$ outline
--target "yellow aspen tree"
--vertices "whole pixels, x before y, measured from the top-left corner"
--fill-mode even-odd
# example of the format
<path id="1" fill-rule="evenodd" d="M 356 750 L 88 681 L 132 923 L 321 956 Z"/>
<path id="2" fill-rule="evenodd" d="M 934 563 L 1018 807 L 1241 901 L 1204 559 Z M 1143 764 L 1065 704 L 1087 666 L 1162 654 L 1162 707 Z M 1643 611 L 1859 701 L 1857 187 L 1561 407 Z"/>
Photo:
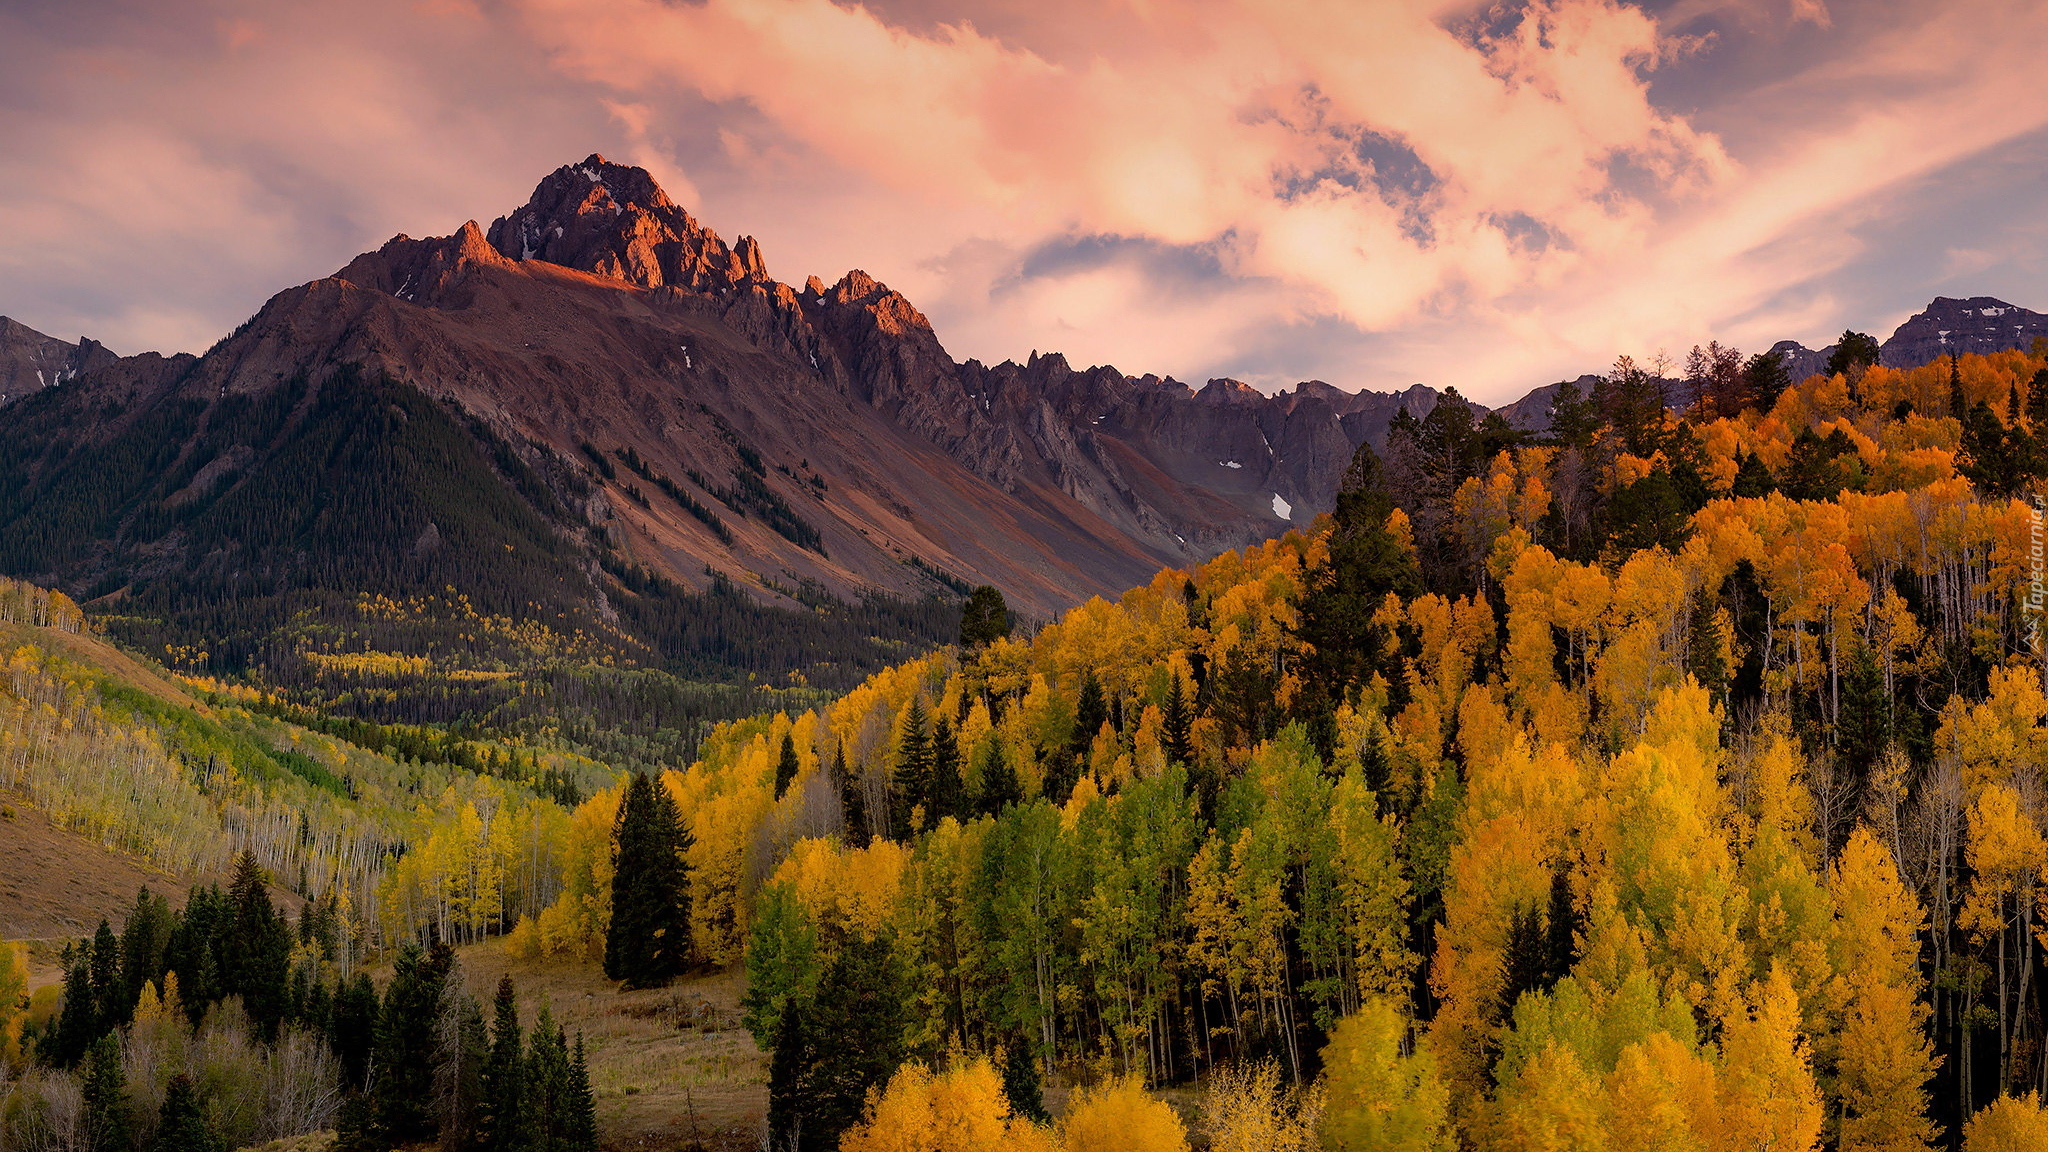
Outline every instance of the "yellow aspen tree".
<path id="1" fill-rule="evenodd" d="M 1048 1135 L 1027 1119 L 1013 1117 L 999 1074 L 985 1057 L 955 1055 L 949 1067 L 935 1073 L 922 1063 L 909 1063 L 897 1071 L 883 1090 L 871 1096 L 866 1118 L 841 1138 L 841 1152 L 1037 1152 L 1049 1145 Z"/>
<path id="2" fill-rule="evenodd" d="M 2032 1092 L 2020 1097 L 2004 1096 L 1980 1110 L 1965 1123 L 1963 1152 L 2035 1152 L 2048 1146 L 2048 1110 L 2044 1110 L 2040 1097 Z"/>
<path id="3" fill-rule="evenodd" d="M 1188 1152 L 1186 1128 L 1171 1106 L 1146 1094 L 1141 1080 L 1135 1077 L 1120 1077 L 1074 1092 L 1060 1128 L 1065 1152 Z"/>
<path id="4" fill-rule="evenodd" d="M 1599 1082 L 1584 1066 L 1570 1047 L 1553 1041 L 1538 1051 L 1509 1083 L 1501 1086 L 1490 1120 L 1491 1147 L 1499 1152 L 1601 1152 L 1614 1147 L 1604 1113 Z"/>
<path id="5" fill-rule="evenodd" d="M 0 940 L 0 1063 L 10 1063 L 17 1058 L 21 1020 L 20 1005 L 27 991 L 27 967 L 22 945 Z"/>
<path id="6" fill-rule="evenodd" d="M 1398 831 L 1393 817 L 1378 814 L 1378 801 L 1355 768 L 1339 781 L 1332 793 L 1330 824 L 1336 835 L 1338 850 L 1332 858 L 1352 949 L 1355 981 L 1360 998 L 1407 995 L 1418 959 L 1408 947 L 1406 905 L 1411 885 L 1402 873 L 1396 850 Z"/>
<path id="7" fill-rule="evenodd" d="M 1269 1060 L 1255 1065 L 1238 1065 L 1221 1068 L 1211 1075 L 1202 1106 L 1204 1124 L 1212 1152 L 1321 1152 L 1319 1129 L 1325 1096 L 1320 1084 L 1281 1088 L 1279 1062 Z"/>
<path id="8" fill-rule="evenodd" d="M 1926 1084 L 1938 1066 L 1925 1028 L 1931 1011 L 1921 999 L 1917 936 L 1925 918 L 1916 897 L 1900 878 L 1892 855 L 1866 825 L 1856 828 L 1831 871 L 1829 885 L 1837 913 L 1832 940 L 1836 967 L 1849 990 L 1839 1040 L 1836 1090 L 1840 1099 L 1839 1148 L 1844 1152 L 1917 1152 L 1930 1146 L 1939 1133 L 1927 1114 Z"/>
<path id="9" fill-rule="evenodd" d="M 2010 1085 L 2011 1036 L 2021 1008 L 2013 985 L 2032 964 L 2034 887 L 2048 861 L 2048 841 L 2021 805 L 2019 794 L 2011 787 L 1995 783 L 1984 786 L 1969 809 L 1967 859 L 1974 877 L 1958 922 L 1977 941 L 1994 946 L 1998 1025 L 2001 1041 L 1999 1085 Z"/>
<path id="10" fill-rule="evenodd" d="M 1604 1082 L 1606 1127 L 1614 1148 L 1637 1152 L 1706 1152 L 1706 1138 L 1701 1129 L 1701 1117 L 1715 1108 L 1715 1070 L 1701 1055 L 1662 1031 L 1624 1048 Z"/>
<path id="11" fill-rule="evenodd" d="M 1357 1012 L 1340 1021 L 1323 1052 L 1326 1091 L 1322 1124 L 1326 1145 L 1335 1152 L 1448 1152 L 1457 1145 L 1449 1120 L 1449 1094 L 1438 1075 L 1436 1063 L 1426 1044 L 1416 1044 L 1411 1055 L 1403 1052 L 1409 1024 L 1385 997 L 1368 997 Z"/>
<path id="12" fill-rule="evenodd" d="M 1723 1070 L 1719 1079 L 1719 1104 L 1715 1137 L 1709 1145 L 1720 1152 L 1809 1152 L 1818 1147 L 1824 1118 L 1821 1100 L 1809 1063 L 1807 1045 L 1800 1031 L 1800 1006 L 1789 975 L 1781 965 L 1774 964 L 1768 975 L 1751 986 L 1749 1012 L 1736 1014 L 1724 1021 L 1721 1042 Z"/>

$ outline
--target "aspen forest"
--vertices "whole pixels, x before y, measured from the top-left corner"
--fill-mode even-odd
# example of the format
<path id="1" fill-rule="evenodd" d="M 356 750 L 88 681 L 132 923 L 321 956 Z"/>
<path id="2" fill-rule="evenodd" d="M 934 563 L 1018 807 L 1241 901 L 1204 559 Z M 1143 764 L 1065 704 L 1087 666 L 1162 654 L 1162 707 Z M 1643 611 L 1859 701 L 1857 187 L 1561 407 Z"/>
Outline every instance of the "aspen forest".
<path id="1" fill-rule="evenodd" d="M 220 878 L 175 909 L 157 895 L 65 950 L 62 992 L 25 996 L 16 955 L 0 946 L 0 1144 L 27 1149 L 207 1148 L 331 1130 L 346 1152 L 410 1146 L 575 1152 L 600 1144 L 611 1108 L 605 1060 L 509 974 L 493 999 L 463 991 L 461 967 L 477 958 L 586 978 L 599 996 L 738 978 L 762 1148 L 857 1152 L 1185 1150 L 2008 1152 L 2048 1147 L 2048 593 L 2040 496 L 2048 493 L 2048 345 L 1892 370 L 1848 340 L 1828 372 L 1793 382 L 1775 357 L 1706 346 L 1678 365 L 1620 362 L 1592 388 L 1557 385 L 1545 433 L 1478 416 L 1453 392 L 1354 457 L 1332 513 L 1299 530 L 1017 627 L 992 588 L 968 597 L 957 642 L 928 647 L 849 686 L 748 696 L 766 710 L 676 739 L 538 726 L 473 726 L 404 708 L 409 658 L 356 652 L 347 671 L 373 708 L 112 644 L 109 627 L 59 593 L 0 581 L 0 794 L 168 873 Z"/>

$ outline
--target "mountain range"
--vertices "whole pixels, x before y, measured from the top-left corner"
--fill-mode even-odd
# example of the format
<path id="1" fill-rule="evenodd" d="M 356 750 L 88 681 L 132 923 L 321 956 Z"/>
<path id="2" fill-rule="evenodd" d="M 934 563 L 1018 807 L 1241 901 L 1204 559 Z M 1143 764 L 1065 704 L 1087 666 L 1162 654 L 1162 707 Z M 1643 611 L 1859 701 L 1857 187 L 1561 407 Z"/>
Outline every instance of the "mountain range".
<path id="1" fill-rule="evenodd" d="M 1035 353 L 1026 363 L 956 362 L 913 303 L 860 270 L 798 286 L 775 279 L 753 237 L 727 242 L 669 199 L 645 170 L 591 157 L 548 174 L 525 205 L 483 227 L 472 220 L 444 238 L 397 237 L 325 278 L 282 291 L 203 356 L 117 356 L 89 339 L 73 345 L 0 320 L 0 569 L 160 622 L 266 602 L 274 619 L 357 616 L 337 596 L 462 594 L 483 612 L 544 619 L 648 663 L 673 662 L 679 645 L 713 668 L 749 641 L 747 612 L 824 615 L 855 604 L 906 604 L 992 582 L 1033 617 L 1146 581 L 1155 571 L 1268 538 L 1326 511 L 1358 443 L 1381 444 L 1397 411 L 1425 415 L 1441 394 L 1423 385 L 1392 393 L 1350 392 L 1313 380 L 1273 396 L 1226 378 L 1199 387 Z M 2048 317 L 1990 299 L 1939 299 L 1883 344 L 1886 364 L 1922 363 L 1946 351 L 2021 346 L 2048 332 Z M 1553 384 L 1500 409 L 1517 427 L 1543 428 Z M 703 597 L 724 598 L 728 627 L 703 631 Z M 1796 380 L 1827 356 L 1785 343 Z M 237 660 L 283 659 L 253 632 Z M 891 628 L 852 614 L 846 627 L 888 639 Z"/>

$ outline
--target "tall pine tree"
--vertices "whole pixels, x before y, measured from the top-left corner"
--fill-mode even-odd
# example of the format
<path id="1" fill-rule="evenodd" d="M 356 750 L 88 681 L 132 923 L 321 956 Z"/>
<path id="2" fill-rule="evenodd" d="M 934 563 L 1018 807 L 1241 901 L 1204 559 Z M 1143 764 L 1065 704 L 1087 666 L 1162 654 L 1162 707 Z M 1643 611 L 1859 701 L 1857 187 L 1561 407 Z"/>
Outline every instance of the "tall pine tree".
<path id="1" fill-rule="evenodd" d="M 833 772 L 841 800 L 845 835 L 848 843 L 857 847 L 866 847 L 872 837 L 872 830 L 869 823 L 864 783 L 851 774 L 846 759 L 844 745 L 841 741 L 836 747 Z"/>
<path id="2" fill-rule="evenodd" d="M 963 815 L 963 785 L 960 751 L 956 731 L 951 722 L 942 716 L 935 723 L 932 744 L 932 784 L 924 827 L 930 829 L 947 816 L 958 818 Z"/>
<path id="3" fill-rule="evenodd" d="M 921 696 L 912 699 L 897 746 L 892 782 L 895 794 L 890 805 L 890 821 L 891 839 L 905 841 L 918 830 L 919 809 L 929 809 L 934 771 L 933 752 L 928 714 Z"/>
<path id="4" fill-rule="evenodd" d="M 629 783 L 616 820 L 611 919 L 607 930 L 604 972 L 630 989 L 659 986 L 679 975 L 690 962 L 689 901 L 684 853 L 691 844 L 666 786 L 641 772 Z"/>
<path id="5" fill-rule="evenodd" d="M 989 741 L 988 750 L 980 771 L 978 806 L 980 813 L 991 816 L 1000 815 L 1004 808 L 1022 801 L 1022 787 L 1014 766 L 1005 751 L 1003 740 L 998 735 Z"/>
<path id="6" fill-rule="evenodd" d="M 190 1076 L 180 1072 L 168 1082 L 163 1103 L 160 1110 L 153 1152 L 225 1152 L 225 1142 L 210 1124 Z"/>
<path id="7" fill-rule="evenodd" d="M 128 1152 L 130 1145 L 129 1105 L 122 1065 L 119 1039 L 111 1032 L 98 1038 L 88 1052 L 81 1083 L 82 1131 L 85 1152 Z"/>
<path id="8" fill-rule="evenodd" d="M 786 794 L 798 773 L 800 765 L 792 734 L 786 731 L 782 739 L 780 753 L 778 758 L 775 779 L 775 797 L 778 801 Z"/>
<path id="9" fill-rule="evenodd" d="M 488 1152 L 518 1152 L 522 1137 L 522 1110 L 524 1071 L 523 1039 L 518 1019 L 516 994 L 509 974 L 501 977 L 495 996 L 492 1044 L 482 1075 L 482 1147 Z"/>
<path id="10" fill-rule="evenodd" d="M 455 960 L 446 942 L 437 941 L 427 951 L 410 942 L 400 948 L 378 1019 L 374 1059 L 375 1127 L 377 1137 L 395 1144 L 431 1139 L 437 1132 L 430 1108 L 434 1098 L 434 1075 L 442 998 Z"/>

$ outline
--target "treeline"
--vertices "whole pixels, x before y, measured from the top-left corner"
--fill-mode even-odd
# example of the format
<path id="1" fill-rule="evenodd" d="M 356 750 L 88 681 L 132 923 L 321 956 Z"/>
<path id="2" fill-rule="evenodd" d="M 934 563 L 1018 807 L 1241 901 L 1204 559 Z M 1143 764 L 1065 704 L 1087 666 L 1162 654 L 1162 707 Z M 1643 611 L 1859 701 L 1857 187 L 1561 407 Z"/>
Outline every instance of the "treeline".
<path id="1" fill-rule="evenodd" d="M 444 1148 L 518 1152 L 585 1152 L 596 1147 L 594 1111 L 581 1039 L 572 1045 L 544 1007 L 528 1035 L 520 1026 L 515 990 L 508 976 L 498 987 L 494 1029 L 486 1031 L 480 1006 L 463 992 L 454 954 L 445 943 L 399 947 L 390 982 L 381 996 L 366 973 L 345 974 L 336 940 L 345 927 L 333 898 L 307 903 L 294 925 L 274 908 L 255 858 L 244 852 L 227 893 L 201 886 L 181 910 L 143 888 L 118 935 L 103 921 L 95 937 L 66 948 L 64 990 L 53 1017 L 20 1029 L 21 1049 L 38 1057 L 31 1065 L 0 1066 L 0 1137 L 10 1149 L 121 1152 L 134 1147 L 200 1152 L 338 1128 L 340 1148 L 365 1152 L 436 1139 Z"/>

